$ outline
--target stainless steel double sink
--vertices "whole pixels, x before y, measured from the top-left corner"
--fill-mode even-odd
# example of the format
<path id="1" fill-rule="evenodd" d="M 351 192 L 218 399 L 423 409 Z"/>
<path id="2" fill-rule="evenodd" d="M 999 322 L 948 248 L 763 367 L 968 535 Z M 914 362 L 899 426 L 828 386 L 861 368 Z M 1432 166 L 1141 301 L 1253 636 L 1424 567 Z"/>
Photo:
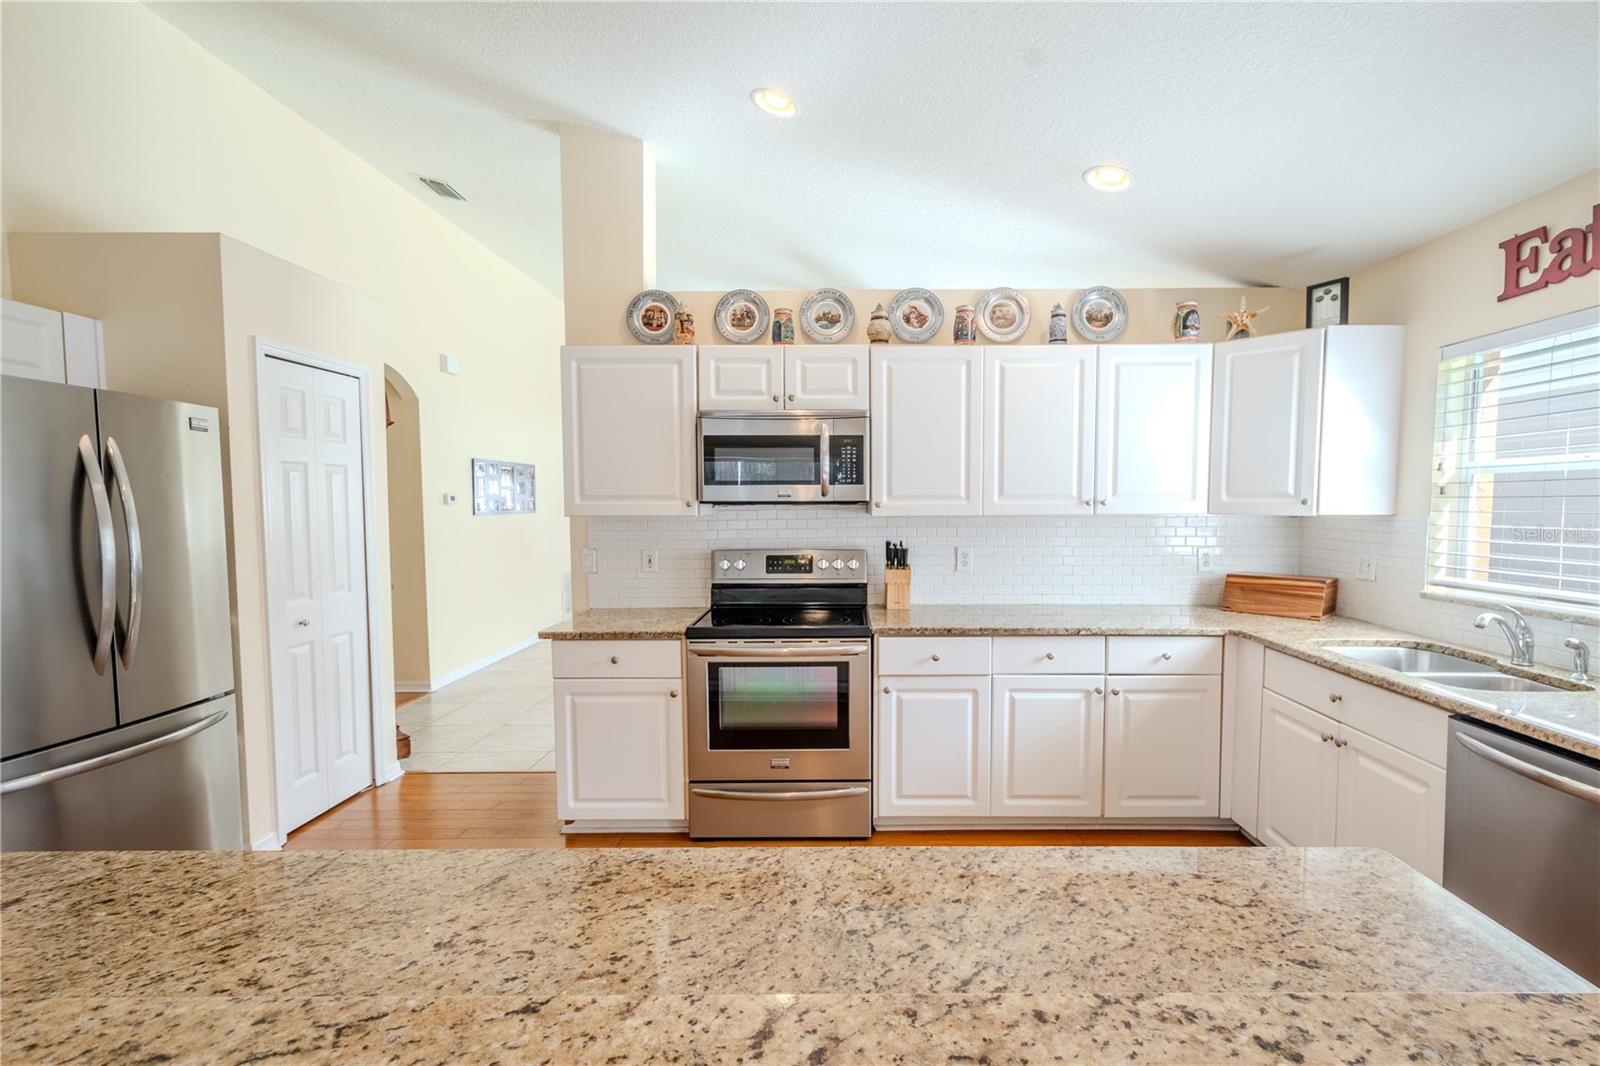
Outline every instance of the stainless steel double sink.
<path id="1" fill-rule="evenodd" d="M 1392 669 L 1424 682 L 1444 687 L 1464 690 L 1511 693 L 1526 692 L 1557 692 L 1565 689 L 1500 671 L 1495 666 L 1441 652 L 1409 647 L 1385 645 L 1324 645 L 1324 650 L 1373 665 Z"/>

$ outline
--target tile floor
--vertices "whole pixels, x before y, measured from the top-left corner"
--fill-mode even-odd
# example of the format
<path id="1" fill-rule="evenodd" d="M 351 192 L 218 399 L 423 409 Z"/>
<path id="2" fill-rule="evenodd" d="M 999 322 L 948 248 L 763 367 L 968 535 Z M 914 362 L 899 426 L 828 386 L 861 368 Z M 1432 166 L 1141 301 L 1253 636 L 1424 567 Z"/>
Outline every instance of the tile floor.
<path id="1" fill-rule="evenodd" d="M 412 755 L 400 763 L 407 772 L 554 771 L 553 693 L 550 642 L 541 642 L 446 687 L 410 700 L 396 710 L 397 723 L 411 736 Z"/>

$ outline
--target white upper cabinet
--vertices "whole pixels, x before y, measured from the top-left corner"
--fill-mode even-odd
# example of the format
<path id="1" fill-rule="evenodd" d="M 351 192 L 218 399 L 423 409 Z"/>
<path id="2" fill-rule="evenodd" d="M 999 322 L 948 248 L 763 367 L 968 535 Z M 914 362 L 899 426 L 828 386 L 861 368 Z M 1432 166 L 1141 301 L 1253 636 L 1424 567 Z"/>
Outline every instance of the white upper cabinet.
<path id="1" fill-rule="evenodd" d="M 699 410 L 705 412 L 771 412 L 784 410 L 784 349 L 780 347 L 745 345 L 715 345 L 698 347 Z"/>
<path id="2" fill-rule="evenodd" d="M 1403 329 L 1396 326 L 1334 326 L 1218 343 L 1215 348 L 1210 505 L 1211 512 L 1285 515 L 1394 513 L 1400 385 L 1403 359 Z"/>
<path id="3" fill-rule="evenodd" d="M 868 411 L 869 354 L 867 345 L 833 345 L 829 346 L 787 346 L 783 348 L 784 406 L 789 410 L 829 412 Z"/>
<path id="4" fill-rule="evenodd" d="M 975 346 L 918 346 L 872 351 L 871 422 L 871 485 L 875 515 L 975 515 L 982 511 L 982 348 Z"/>
<path id="5" fill-rule="evenodd" d="M 562 349 L 563 430 L 566 514 L 573 515 L 694 515 L 697 480 L 695 474 L 696 362 L 694 346 L 567 347 Z"/>
<path id="6" fill-rule="evenodd" d="M 69 312 L 60 312 L 11 300 L 2 300 L 0 314 L 3 324 L 0 334 L 0 371 L 8 375 L 103 389 L 106 383 L 103 330 L 101 321 Z"/>
<path id="7" fill-rule="evenodd" d="M 1095 496 L 1098 514 L 1160 514 L 1205 513 L 1207 505 L 1211 410 L 1212 346 L 1182 342 L 1177 344 L 1099 346 Z"/>
<path id="8" fill-rule="evenodd" d="M 1042 345 L 987 348 L 984 356 L 985 436 L 983 513 L 990 514 L 1084 514 L 1093 512 L 1096 380 L 1095 346 Z"/>

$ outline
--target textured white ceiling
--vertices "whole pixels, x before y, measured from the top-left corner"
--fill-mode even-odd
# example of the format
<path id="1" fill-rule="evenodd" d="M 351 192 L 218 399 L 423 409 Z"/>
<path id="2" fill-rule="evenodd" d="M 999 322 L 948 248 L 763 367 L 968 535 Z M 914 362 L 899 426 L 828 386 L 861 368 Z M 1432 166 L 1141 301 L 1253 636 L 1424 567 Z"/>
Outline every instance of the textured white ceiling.
<path id="1" fill-rule="evenodd" d="M 1552 4 L 357 4 L 155 3 L 163 17 L 547 286 L 560 291 L 558 141 L 549 124 L 573 120 L 642 137 L 658 158 L 658 280 L 665 288 L 978 287 L 1180 286 L 1243 282 L 1301 285 L 1357 269 L 1594 168 L 1600 155 L 1600 5 Z M 1095 162 L 1121 162 L 1136 175 L 1132 191 L 1110 196 L 1084 187 L 1079 172 Z M 778 121 L 754 109 L 747 92 L 760 85 L 781 86 L 798 100 L 798 116 Z M 419 173 L 453 181 L 471 202 L 440 201 L 414 180 Z"/>

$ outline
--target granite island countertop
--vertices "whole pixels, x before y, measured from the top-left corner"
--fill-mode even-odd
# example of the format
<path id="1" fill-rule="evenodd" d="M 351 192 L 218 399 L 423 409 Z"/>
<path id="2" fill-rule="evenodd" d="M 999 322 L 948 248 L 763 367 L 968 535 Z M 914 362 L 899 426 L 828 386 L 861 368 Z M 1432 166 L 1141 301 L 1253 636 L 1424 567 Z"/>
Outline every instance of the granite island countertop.
<path id="1" fill-rule="evenodd" d="M 10 1064 L 63 1061 L 584 1062 L 621 1061 L 820 1063 L 1074 1061 L 1209 1062 L 1594 1062 L 1600 1055 L 1600 991 L 1385 853 L 1352 849 L 831 847 L 502 851 L 9 854 L 0 859 L 4 886 L 0 1057 Z"/>

